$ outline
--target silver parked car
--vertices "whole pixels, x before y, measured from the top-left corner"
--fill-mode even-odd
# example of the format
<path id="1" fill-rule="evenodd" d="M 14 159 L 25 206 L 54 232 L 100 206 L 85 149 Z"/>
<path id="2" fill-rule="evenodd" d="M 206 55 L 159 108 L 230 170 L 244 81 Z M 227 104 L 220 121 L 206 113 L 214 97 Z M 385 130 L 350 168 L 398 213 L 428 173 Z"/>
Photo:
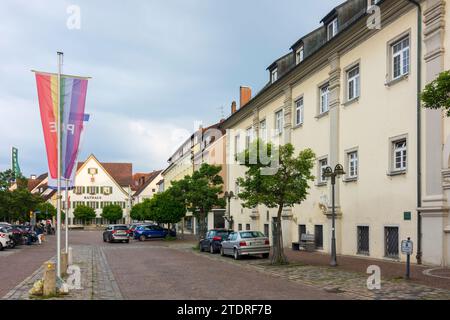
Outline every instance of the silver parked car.
<path id="1" fill-rule="evenodd" d="M 270 243 L 268 238 L 262 233 L 258 231 L 240 231 L 231 233 L 227 239 L 222 242 L 221 251 L 221 256 L 228 255 L 232 255 L 236 261 L 243 255 L 262 255 L 263 258 L 268 258 L 270 251 Z"/>

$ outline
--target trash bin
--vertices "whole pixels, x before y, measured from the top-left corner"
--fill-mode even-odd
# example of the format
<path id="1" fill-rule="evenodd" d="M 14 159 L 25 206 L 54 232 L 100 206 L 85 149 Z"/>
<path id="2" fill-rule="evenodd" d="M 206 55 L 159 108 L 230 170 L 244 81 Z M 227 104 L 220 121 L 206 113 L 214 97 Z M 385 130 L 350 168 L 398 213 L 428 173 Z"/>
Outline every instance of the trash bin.
<path id="1" fill-rule="evenodd" d="M 292 250 L 295 251 L 300 251 L 300 243 L 298 242 L 293 242 L 292 245 Z"/>

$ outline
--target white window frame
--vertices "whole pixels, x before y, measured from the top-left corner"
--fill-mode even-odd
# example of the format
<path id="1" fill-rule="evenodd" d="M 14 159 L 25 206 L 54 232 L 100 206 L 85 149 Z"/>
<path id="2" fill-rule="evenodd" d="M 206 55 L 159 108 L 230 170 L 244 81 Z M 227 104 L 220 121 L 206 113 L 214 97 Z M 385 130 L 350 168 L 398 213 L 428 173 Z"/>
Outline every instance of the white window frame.
<path id="1" fill-rule="evenodd" d="M 408 146 L 406 138 L 403 138 L 392 141 L 392 171 L 396 172 L 401 171 L 406 171 L 407 169 L 407 163 L 408 157 L 407 150 L 408 152 L 407 146 Z M 398 162 L 397 161 L 398 157 L 400 161 L 400 166 L 397 166 Z"/>
<path id="2" fill-rule="evenodd" d="M 411 61 L 410 58 L 410 36 L 409 34 L 394 42 L 390 45 L 391 49 L 392 79 L 393 81 L 409 74 Z M 396 59 L 399 59 L 397 66 L 396 64 Z M 396 71 L 400 72 L 396 76 Z M 400 69 L 396 70 L 396 66 Z M 407 40 L 407 45 L 404 44 Z M 401 47 L 397 49 L 397 46 Z"/>
<path id="3" fill-rule="evenodd" d="M 305 98 L 301 97 L 295 101 L 295 116 L 294 123 L 295 121 L 295 126 L 299 126 L 303 124 L 304 122 L 304 99 Z"/>
<path id="4" fill-rule="evenodd" d="M 264 120 L 260 121 L 259 126 L 259 138 L 264 141 L 267 141 L 267 123 L 265 118 Z"/>
<path id="5" fill-rule="evenodd" d="M 358 64 L 348 69 L 347 74 L 347 101 L 351 101 L 360 97 L 361 88 L 360 75 L 360 65 Z M 350 74 L 357 70 L 357 73 L 353 75 Z"/>
<path id="6" fill-rule="evenodd" d="M 319 184 L 321 185 L 326 183 L 327 179 L 323 177 L 323 172 L 325 168 L 329 166 L 328 163 L 328 156 L 323 157 L 318 159 L 318 166 Z"/>
<path id="7" fill-rule="evenodd" d="M 301 46 L 300 48 L 296 50 L 296 64 L 297 64 L 301 63 L 304 59 L 304 46 Z"/>
<path id="8" fill-rule="evenodd" d="M 250 127 L 246 129 L 246 136 L 245 145 L 246 149 L 248 149 L 253 140 L 253 127 Z"/>
<path id="9" fill-rule="evenodd" d="M 240 152 L 240 134 L 236 134 L 238 135 L 235 135 L 234 140 L 234 146 L 235 152 L 234 151 L 235 158 Z"/>
<path id="10" fill-rule="evenodd" d="M 336 36 L 338 32 L 338 20 L 336 16 L 327 26 L 327 36 L 328 40 L 329 40 Z"/>
<path id="11" fill-rule="evenodd" d="M 278 80 L 278 68 L 276 68 L 272 70 L 271 73 L 271 83 L 273 83 Z"/>
<path id="12" fill-rule="evenodd" d="M 329 92 L 330 94 L 329 87 L 329 83 L 327 83 L 319 87 L 319 113 L 320 115 L 323 114 L 327 113 L 329 110 Z"/>
<path id="13" fill-rule="evenodd" d="M 281 109 L 275 112 L 275 133 L 278 135 L 282 134 L 284 129 L 284 111 L 285 110 Z"/>
<path id="14" fill-rule="evenodd" d="M 358 178 L 359 170 L 359 157 L 358 150 L 347 151 L 347 178 L 350 179 L 354 179 Z"/>

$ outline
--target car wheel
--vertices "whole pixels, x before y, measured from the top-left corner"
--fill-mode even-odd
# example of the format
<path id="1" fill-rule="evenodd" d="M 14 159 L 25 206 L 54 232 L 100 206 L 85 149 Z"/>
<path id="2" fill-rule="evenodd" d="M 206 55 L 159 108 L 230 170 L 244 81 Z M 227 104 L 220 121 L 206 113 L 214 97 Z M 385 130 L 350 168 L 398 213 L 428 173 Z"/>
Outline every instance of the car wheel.
<path id="1" fill-rule="evenodd" d="M 3 251 L 4 249 L 4 247 L 2 243 L 0 243 L 0 251 Z"/>
<path id="2" fill-rule="evenodd" d="M 106 238 L 105 237 L 104 235 L 103 237 L 103 242 L 107 242 Z"/>
<path id="3" fill-rule="evenodd" d="M 201 252 L 205 251 L 204 250 L 202 243 L 199 243 L 199 251 Z"/>
<path id="4" fill-rule="evenodd" d="M 110 237 L 108 242 L 111 243 L 114 241 L 112 237 Z"/>
<path id="5" fill-rule="evenodd" d="M 262 253 L 262 258 L 265 259 L 269 258 L 269 253 L 264 253 L 263 255 Z"/>
<path id="6" fill-rule="evenodd" d="M 139 241 L 145 241 L 146 239 L 145 235 L 141 235 L 139 238 Z"/>
<path id="7" fill-rule="evenodd" d="M 221 247 L 220 251 L 220 255 L 223 256 L 225 256 L 223 247 Z"/>
<path id="8" fill-rule="evenodd" d="M 209 250 L 210 253 L 213 254 L 215 253 L 215 251 L 213 246 L 211 243 Z"/>
<path id="9" fill-rule="evenodd" d="M 234 258 L 235 260 L 239 260 L 240 258 L 240 256 L 237 249 L 234 249 Z"/>
<path id="10" fill-rule="evenodd" d="M 126 244 L 127 243 L 131 242 L 129 240 L 125 240 Z"/>

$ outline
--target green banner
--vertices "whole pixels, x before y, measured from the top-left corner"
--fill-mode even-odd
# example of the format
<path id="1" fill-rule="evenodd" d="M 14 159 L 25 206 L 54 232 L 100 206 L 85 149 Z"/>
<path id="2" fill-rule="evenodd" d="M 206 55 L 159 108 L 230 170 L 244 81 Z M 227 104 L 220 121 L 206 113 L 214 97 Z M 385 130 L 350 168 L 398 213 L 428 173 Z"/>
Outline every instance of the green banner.
<path id="1" fill-rule="evenodd" d="M 18 149 L 14 147 L 12 147 L 12 170 L 15 178 L 21 175 L 21 173 L 18 161 Z"/>

